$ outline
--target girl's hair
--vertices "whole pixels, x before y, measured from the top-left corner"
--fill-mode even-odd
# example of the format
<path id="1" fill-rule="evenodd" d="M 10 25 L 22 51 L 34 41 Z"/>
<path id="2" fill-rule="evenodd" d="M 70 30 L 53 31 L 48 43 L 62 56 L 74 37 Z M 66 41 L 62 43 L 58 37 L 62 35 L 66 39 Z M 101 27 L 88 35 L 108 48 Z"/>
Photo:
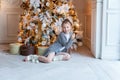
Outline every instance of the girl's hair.
<path id="1" fill-rule="evenodd" d="M 69 19 L 65 19 L 62 23 L 62 26 L 63 28 L 63 24 L 70 23 L 71 27 L 72 25 L 72 24 Z"/>

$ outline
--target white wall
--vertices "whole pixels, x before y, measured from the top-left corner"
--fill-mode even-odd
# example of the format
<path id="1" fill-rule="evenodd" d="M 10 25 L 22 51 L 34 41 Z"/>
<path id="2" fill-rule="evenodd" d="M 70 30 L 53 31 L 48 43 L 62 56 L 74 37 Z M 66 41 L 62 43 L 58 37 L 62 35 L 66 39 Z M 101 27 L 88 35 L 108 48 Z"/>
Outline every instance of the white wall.
<path id="1" fill-rule="evenodd" d="M 17 38 L 18 25 L 19 21 L 19 16 L 21 12 L 19 5 L 20 5 L 21 1 L 22 0 L 1 0 L 1 4 L 0 15 L 0 43 L 4 43 L 15 42 L 17 41 L 16 37 Z"/>

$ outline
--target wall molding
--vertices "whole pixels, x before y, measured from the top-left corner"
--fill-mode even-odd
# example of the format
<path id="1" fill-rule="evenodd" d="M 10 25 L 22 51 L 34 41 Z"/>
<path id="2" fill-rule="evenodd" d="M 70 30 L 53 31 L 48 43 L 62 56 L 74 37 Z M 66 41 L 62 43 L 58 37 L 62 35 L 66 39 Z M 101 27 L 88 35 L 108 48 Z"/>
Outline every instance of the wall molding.
<path id="1" fill-rule="evenodd" d="M 109 41 L 110 35 L 109 35 L 110 26 L 109 26 L 109 18 L 110 18 L 110 16 L 113 16 L 113 15 L 116 16 L 120 14 L 120 9 L 118 8 L 116 9 L 116 8 L 110 8 L 110 5 L 109 5 L 111 0 L 107 0 L 106 5 L 105 7 L 107 8 L 104 10 L 105 12 L 104 14 L 105 14 L 106 17 L 105 23 L 107 24 L 105 26 L 106 26 L 104 33 L 105 32 L 105 35 L 104 36 L 105 36 L 105 46 L 120 46 L 120 38 L 118 42 L 111 42 Z M 119 23 L 118 26 L 120 25 Z M 116 2 L 117 0 L 115 0 Z M 118 0 L 119 1 L 119 0 Z M 106 10 L 106 11 L 105 10 Z"/>
<path id="2" fill-rule="evenodd" d="M 13 33 L 9 33 L 10 28 L 9 30 L 10 25 L 8 25 L 9 23 L 9 16 L 13 15 L 14 16 L 19 17 L 19 14 L 21 13 L 15 12 L 7 12 L 6 15 L 7 16 L 6 19 L 7 21 L 6 22 L 7 26 L 6 24 L 7 30 L 7 37 L 16 37 L 17 34 Z M 16 27 L 18 27 L 17 25 Z M 16 30 L 15 29 L 15 31 L 16 31 Z"/>
<path id="3" fill-rule="evenodd" d="M 106 0 L 108 1 L 107 4 L 107 9 L 116 9 L 120 10 L 119 0 Z M 113 6 L 114 4 L 114 8 Z M 111 5 L 112 5 L 112 6 L 111 7 Z M 118 5 L 119 5 L 119 6 L 118 7 Z M 116 7 L 115 8 L 115 6 L 116 6 Z"/>
<path id="4" fill-rule="evenodd" d="M 1 44 L 6 43 L 13 43 L 17 42 L 17 38 L 16 40 L 0 40 L 0 44 L 3 43 Z"/>
<path id="5" fill-rule="evenodd" d="M 106 41 L 105 46 L 120 46 L 120 38 L 118 42 L 117 40 L 115 41 L 111 42 L 109 41 L 110 39 L 110 35 L 113 39 L 115 37 L 111 35 L 108 34 L 113 33 L 109 31 L 111 27 L 110 28 L 109 21 L 110 20 L 109 17 L 114 15 L 115 16 L 119 15 L 119 13 L 116 13 L 116 14 L 108 12 L 109 13 L 105 13 L 107 14 L 106 19 L 106 31 L 105 35 L 106 33 L 105 43 Z M 117 25 L 120 26 L 120 23 Z M 120 29 L 120 28 L 118 29 L 119 31 Z"/>
<path id="6" fill-rule="evenodd" d="M 22 1 L 23 0 L 1 0 L 1 3 L 2 7 L 0 8 L 21 8 L 17 5 L 20 5 Z"/>

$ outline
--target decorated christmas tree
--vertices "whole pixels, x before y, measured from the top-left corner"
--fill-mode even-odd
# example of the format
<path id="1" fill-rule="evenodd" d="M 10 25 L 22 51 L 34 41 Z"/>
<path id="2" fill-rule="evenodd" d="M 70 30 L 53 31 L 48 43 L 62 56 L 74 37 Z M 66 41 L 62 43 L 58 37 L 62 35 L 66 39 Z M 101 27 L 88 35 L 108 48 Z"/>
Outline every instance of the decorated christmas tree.
<path id="1" fill-rule="evenodd" d="M 23 13 L 20 17 L 19 27 L 18 42 L 21 43 L 29 45 L 38 46 L 48 46 L 52 44 L 56 39 L 58 35 L 61 31 L 61 24 L 63 20 L 67 18 L 68 19 L 72 22 L 73 26 L 73 31 L 75 31 L 76 32 L 81 30 L 80 22 L 79 22 L 77 14 L 71 0 L 23 0 L 23 1 L 21 5 L 22 10 L 23 8 Z"/>

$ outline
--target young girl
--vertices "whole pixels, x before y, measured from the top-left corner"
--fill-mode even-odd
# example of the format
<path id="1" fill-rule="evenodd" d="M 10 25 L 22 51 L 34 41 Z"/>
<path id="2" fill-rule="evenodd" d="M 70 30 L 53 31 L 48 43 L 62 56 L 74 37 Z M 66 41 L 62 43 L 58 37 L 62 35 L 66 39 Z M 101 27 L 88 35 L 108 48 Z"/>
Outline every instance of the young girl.
<path id="1" fill-rule="evenodd" d="M 47 49 L 43 55 L 44 56 L 39 56 L 38 60 L 39 58 L 39 61 L 46 63 L 53 62 L 51 61 L 58 60 L 69 60 L 71 57 L 69 53 L 67 53 L 68 50 L 71 46 L 73 42 L 74 37 L 75 39 L 75 34 L 72 33 L 72 23 L 67 19 L 65 19 L 62 23 L 62 31 L 58 36 L 57 40 Z"/>

